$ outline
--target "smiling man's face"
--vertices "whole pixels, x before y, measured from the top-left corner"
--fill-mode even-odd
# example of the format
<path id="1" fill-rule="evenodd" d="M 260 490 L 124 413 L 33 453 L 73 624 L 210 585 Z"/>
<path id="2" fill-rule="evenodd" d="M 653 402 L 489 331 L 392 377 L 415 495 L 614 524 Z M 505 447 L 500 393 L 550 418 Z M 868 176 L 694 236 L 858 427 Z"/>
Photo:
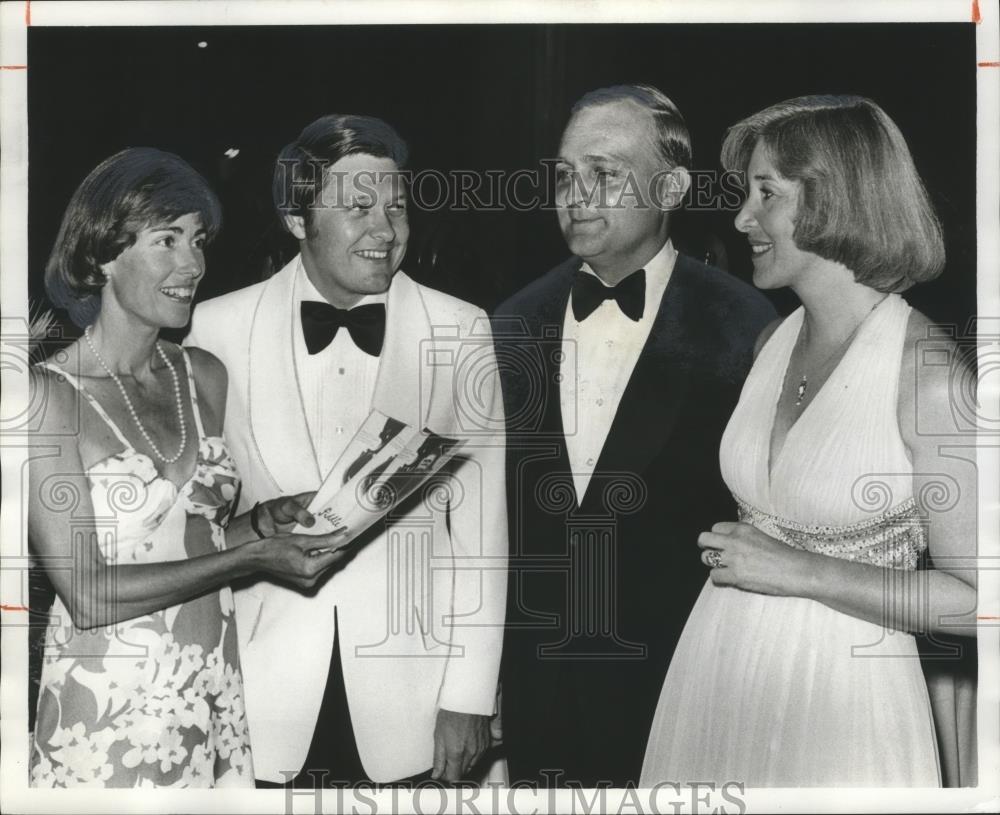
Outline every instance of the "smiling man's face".
<path id="1" fill-rule="evenodd" d="M 393 276 L 403 263 L 409 234 L 405 192 L 396 163 L 392 159 L 364 154 L 352 154 L 341 159 L 330 167 L 321 199 L 311 211 L 308 224 L 302 216 L 288 216 L 289 229 L 300 242 L 303 264 L 312 283 L 331 304 L 348 309 L 366 295 L 382 293 L 388 289 Z"/>

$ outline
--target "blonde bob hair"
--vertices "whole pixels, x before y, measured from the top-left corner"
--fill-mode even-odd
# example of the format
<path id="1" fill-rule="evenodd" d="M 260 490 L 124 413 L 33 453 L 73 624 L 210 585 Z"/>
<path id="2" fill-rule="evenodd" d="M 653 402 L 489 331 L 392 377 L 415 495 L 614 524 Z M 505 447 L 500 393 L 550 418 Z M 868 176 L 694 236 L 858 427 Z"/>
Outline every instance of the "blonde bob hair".
<path id="1" fill-rule="evenodd" d="M 897 126 L 877 104 L 863 97 L 821 95 L 794 98 L 767 108 L 730 127 L 723 144 L 721 162 L 726 169 L 745 172 L 756 144 L 761 144 L 779 174 L 802 185 L 793 239 L 799 248 L 848 267 L 858 282 L 882 292 L 900 291 L 938 276 L 944 268 L 945 256 L 941 227 L 904 139 Z"/>

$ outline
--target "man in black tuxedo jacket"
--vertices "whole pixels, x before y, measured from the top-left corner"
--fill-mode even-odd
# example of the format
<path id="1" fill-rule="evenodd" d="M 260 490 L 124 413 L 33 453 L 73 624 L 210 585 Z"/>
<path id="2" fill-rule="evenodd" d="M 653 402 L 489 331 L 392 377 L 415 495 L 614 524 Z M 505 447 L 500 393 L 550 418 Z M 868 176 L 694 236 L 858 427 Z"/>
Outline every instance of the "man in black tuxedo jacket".
<path id="1" fill-rule="evenodd" d="M 502 674 L 502 715 L 511 779 L 551 786 L 637 783 L 654 709 L 675 644 L 707 574 L 700 561 L 696 537 L 718 520 L 735 519 L 735 508 L 719 476 L 718 443 L 751 362 L 754 340 L 775 314 L 762 294 L 725 273 L 676 253 L 669 238 L 669 211 L 679 206 L 689 187 L 690 137 L 679 111 L 659 90 L 648 86 L 620 86 L 591 92 L 576 104 L 560 144 L 556 196 L 560 227 L 573 255 L 500 306 L 494 318 L 494 334 L 503 381 L 508 431 L 508 483 L 511 546 L 508 617 Z"/>

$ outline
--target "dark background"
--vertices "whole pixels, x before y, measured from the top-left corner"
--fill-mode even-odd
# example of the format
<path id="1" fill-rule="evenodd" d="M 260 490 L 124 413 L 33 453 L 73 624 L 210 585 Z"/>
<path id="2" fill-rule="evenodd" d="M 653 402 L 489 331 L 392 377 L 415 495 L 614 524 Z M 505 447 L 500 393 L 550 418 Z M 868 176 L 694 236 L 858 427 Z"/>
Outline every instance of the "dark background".
<path id="1" fill-rule="evenodd" d="M 32 300 L 44 299 L 42 273 L 63 211 L 74 188 L 99 161 L 125 146 L 148 145 L 176 152 L 203 172 L 224 201 L 224 231 L 209 253 L 209 266 L 199 300 L 257 281 L 278 268 L 296 252 L 270 208 L 270 179 L 274 156 L 308 121 L 329 112 L 365 113 L 385 118 L 410 142 L 412 170 L 538 170 L 540 160 L 554 155 L 571 104 L 589 89 L 624 82 L 650 82 L 676 101 L 692 131 L 696 169 L 716 169 L 725 127 L 767 105 L 799 94 L 856 93 L 876 100 L 901 127 L 946 228 L 948 264 L 943 278 L 907 293 L 908 300 L 936 320 L 965 326 L 975 310 L 975 44 L 972 24 L 871 24 L 577 25 L 436 25 L 286 27 L 29 28 L 29 263 Z M 420 281 L 490 308 L 565 257 L 553 212 L 430 212 L 413 209 L 410 250 L 404 268 Z M 746 242 L 732 226 L 733 212 L 684 212 L 675 219 L 675 241 L 693 256 L 710 259 L 746 280 L 751 272 Z M 791 293 L 769 293 L 783 313 L 797 304 Z M 222 154 L 230 147 L 241 151 L 232 161 Z"/>
<path id="2" fill-rule="evenodd" d="M 975 37 L 973 24 L 703 25 L 615 25 L 342 26 L 314 27 L 28 28 L 29 234 L 28 270 L 32 303 L 45 304 L 43 269 L 65 207 L 75 187 L 98 162 L 126 146 L 154 146 L 179 154 L 203 172 L 224 203 L 222 236 L 209 248 L 208 269 L 198 300 L 238 288 L 275 272 L 297 250 L 273 216 L 269 189 L 274 157 L 308 122 L 328 112 L 363 113 L 385 118 L 410 143 L 412 170 L 538 170 L 540 160 L 554 156 L 571 104 L 589 89 L 626 82 L 646 82 L 658 86 L 679 105 L 692 132 L 695 169 L 715 170 L 725 129 L 743 117 L 788 97 L 818 93 L 852 93 L 871 97 L 889 113 L 905 136 L 945 227 L 948 262 L 942 278 L 907 292 L 907 299 L 935 320 L 965 328 L 975 311 L 975 93 Z M 420 281 L 490 309 L 566 255 L 553 212 L 413 211 L 410 249 L 403 268 Z M 748 247 L 733 225 L 734 212 L 698 212 L 675 215 L 674 241 L 692 256 L 709 259 L 745 280 L 752 275 Z M 31 607 L 46 610 L 51 593 L 40 571 L 34 570 Z M 39 665 L 37 647 L 33 653 L 28 718 L 33 718 Z M 767 292 L 784 314 L 797 304 L 789 292 Z M 80 333 L 63 319 L 64 339 Z M 33 625 L 44 625 L 45 612 L 33 613 Z M 241 151 L 234 160 L 223 155 L 230 147 Z"/>

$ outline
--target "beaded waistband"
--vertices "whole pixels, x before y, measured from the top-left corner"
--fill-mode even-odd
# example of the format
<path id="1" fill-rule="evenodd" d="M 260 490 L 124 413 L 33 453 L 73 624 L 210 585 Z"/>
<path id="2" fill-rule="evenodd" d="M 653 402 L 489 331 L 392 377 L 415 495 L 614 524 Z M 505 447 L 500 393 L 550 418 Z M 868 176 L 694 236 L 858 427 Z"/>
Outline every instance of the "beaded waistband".
<path id="1" fill-rule="evenodd" d="M 921 515 L 913 498 L 875 517 L 851 524 L 839 526 L 819 525 L 806 525 L 765 513 L 734 495 L 738 507 L 740 520 L 749 524 L 793 547 L 833 557 L 889 568 L 912 570 L 916 568 L 919 556 L 928 546 L 926 522 Z"/>

